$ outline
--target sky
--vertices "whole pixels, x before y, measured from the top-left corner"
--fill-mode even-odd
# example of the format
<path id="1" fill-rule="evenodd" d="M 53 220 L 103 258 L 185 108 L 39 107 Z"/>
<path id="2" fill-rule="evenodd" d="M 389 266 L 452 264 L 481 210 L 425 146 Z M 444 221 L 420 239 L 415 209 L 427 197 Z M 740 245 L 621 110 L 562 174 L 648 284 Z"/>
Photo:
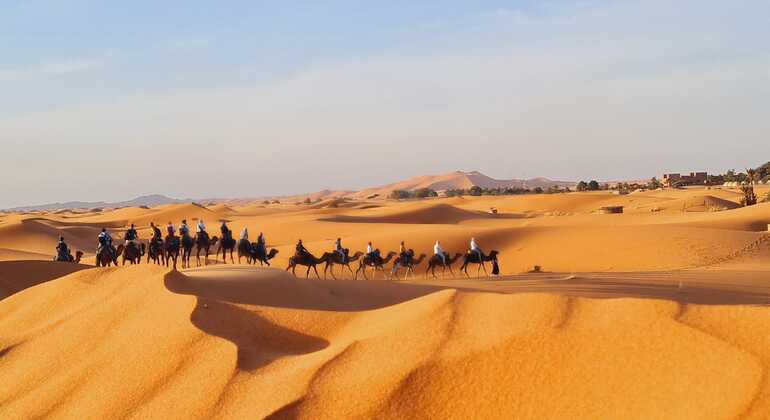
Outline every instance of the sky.
<path id="1" fill-rule="evenodd" d="M 178 197 L 252 197 L 377 186 L 413 176 L 474 169 L 497 178 L 547 177 L 562 180 L 597 179 L 601 180 L 644 179 L 666 172 L 739 169 L 770 161 L 770 2 L 765 0 L 515 1 L 245 1 L 187 1 L 5 0 L 0 18 L 0 208 L 68 200 L 117 201 L 155 192 Z"/>

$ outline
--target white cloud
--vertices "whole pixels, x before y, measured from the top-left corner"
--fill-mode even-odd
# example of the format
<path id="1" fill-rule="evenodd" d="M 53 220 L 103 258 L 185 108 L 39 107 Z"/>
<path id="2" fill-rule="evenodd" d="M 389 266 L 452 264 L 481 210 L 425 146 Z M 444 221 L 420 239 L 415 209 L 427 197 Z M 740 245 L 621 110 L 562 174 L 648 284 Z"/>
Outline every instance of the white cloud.
<path id="1" fill-rule="evenodd" d="M 92 70 L 104 66 L 105 62 L 101 59 L 72 59 L 63 61 L 44 63 L 37 65 L 19 68 L 4 69 L 0 69 L 0 82 L 7 81 L 13 81 L 33 79 L 37 78 L 63 75 Z"/>

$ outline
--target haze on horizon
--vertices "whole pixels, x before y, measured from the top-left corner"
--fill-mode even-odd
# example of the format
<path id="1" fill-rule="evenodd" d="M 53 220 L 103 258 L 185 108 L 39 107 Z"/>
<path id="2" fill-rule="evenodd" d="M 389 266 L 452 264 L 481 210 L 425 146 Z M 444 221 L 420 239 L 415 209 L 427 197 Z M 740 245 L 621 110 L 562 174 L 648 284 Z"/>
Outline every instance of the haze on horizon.
<path id="1" fill-rule="evenodd" d="M 0 208 L 59 201 L 117 201 L 153 192 L 178 197 L 248 197 L 299 193 L 325 189 L 359 189 L 415 176 L 473 169 L 497 178 L 640 179 L 670 171 L 741 169 L 770 160 L 770 122 L 765 114 L 770 95 L 770 3 L 763 1 L 565 1 L 393 2 L 365 5 L 354 1 L 264 3 L 241 0 L 219 5 L 199 0 L 100 4 L 84 0 L 10 0 L 0 20 L 0 168 Z"/>

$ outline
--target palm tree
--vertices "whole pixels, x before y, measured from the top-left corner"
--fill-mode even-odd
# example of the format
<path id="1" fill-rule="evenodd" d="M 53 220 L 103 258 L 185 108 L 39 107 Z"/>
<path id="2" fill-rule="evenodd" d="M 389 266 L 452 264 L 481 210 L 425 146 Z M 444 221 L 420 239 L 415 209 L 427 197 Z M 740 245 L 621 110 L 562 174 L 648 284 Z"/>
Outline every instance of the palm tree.
<path id="1" fill-rule="evenodd" d="M 747 169 L 746 172 L 747 176 L 746 181 L 749 185 L 753 185 L 756 183 L 758 176 L 757 171 L 754 169 Z"/>
<path id="2" fill-rule="evenodd" d="M 745 184 L 741 186 L 741 191 L 743 192 L 744 196 L 741 201 L 744 206 L 748 206 L 753 205 L 757 203 L 757 199 L 753 187 L 754 184 L 757 180 L 757 174 L 756 170 L 752 169 L 747 169 L 746 172 L 747 175 Z"/>

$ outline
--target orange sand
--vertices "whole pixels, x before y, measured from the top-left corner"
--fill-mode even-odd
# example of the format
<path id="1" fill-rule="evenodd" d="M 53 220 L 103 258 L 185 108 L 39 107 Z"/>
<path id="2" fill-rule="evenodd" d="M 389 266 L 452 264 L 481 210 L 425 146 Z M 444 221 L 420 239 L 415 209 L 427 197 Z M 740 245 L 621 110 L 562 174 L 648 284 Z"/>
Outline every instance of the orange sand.
<path id="1" fill-rule="evenodd" d="M 81 214 L 66 212 L 4 216 L 0 225 L 0 403 L 0 418 L 439 418 L 615 419 L 766 418 L 770 410 L 770 382 L 764 372 L 770 365 L 770 283 L 770 242 L 765 232 L 770 221 L 770 204 L 735 209 L 735 191 L 694 189 L 615 195 L 603 193 L 441 199 L 412 202 L 326 200 L 314 205 L 231 203 L 202 208 L 190 204 Z M 218 264 L 175 273 L 150 265 L 104 269 L 49 261 L 59 234 L 87 254 L 84 263 L 93 263 L 94 238 L 103 225 L 117 232 L 133 221 L 147 239 L 147 224 L 202 216 L 213 233 L 218 219 L 227 219 L 235 232 L 248 225 L 252 238 L 264 230 L 269 246 L 280 249 L 271 269 Z M 428 253 L 437 238 L 448 252 L 463 252 L 474 235 L 485 250 L 499 250 L 502 279 L 424 279 L 424 262 L 410 281 L 297 279 L 282 270 L 299 236 L 316 255 L 328 250 L 337 235 L 354 251 L 363 249 L 368 240 L 387 253 L 404 240 L 419 253 Z M 598 207 L 625 205 L 625 215 L 597 214 Z M 545 273 L 524 274 L 538 264 Z"/>

